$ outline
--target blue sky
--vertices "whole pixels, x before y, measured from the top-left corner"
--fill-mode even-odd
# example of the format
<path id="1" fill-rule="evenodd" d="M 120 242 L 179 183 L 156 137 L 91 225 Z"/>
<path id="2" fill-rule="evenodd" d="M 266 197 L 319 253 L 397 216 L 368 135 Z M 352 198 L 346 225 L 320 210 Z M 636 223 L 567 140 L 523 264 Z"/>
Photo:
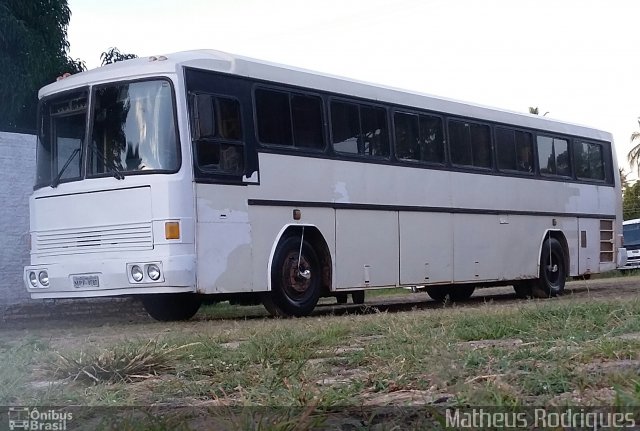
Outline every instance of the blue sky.
<path id="1" fill-rule="evenodd" d="M 510 0 L 325 0 L 321 1 L 285 0 L 110 0 L 69 0 L 72 16 L 68 32 L 71 57 L 83 59 L 89 68 L 100 66 L 99 54 L 114 45 L 124 52 L 145 56 L 192 49 L 210 48 L 363 80 L 526 113 L 528 106 L 537 106 L 550 117 L 603 129 L 613 133 L 620 163 L 626 167 L 625 156 L 631 147 L 629 136 L 638 126 L 637 119 L 640 114 L 640 32 L 636 29 L 640 15 L 640 2 L 625 0 L 596 1 L 592 0 Z"/>

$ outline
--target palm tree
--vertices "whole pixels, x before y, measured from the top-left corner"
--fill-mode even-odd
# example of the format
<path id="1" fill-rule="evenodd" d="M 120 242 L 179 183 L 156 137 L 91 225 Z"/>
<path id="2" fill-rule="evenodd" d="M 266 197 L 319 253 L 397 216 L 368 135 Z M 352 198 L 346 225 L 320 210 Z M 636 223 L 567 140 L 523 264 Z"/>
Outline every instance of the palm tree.
<path id="1" fill-rule="evenodd" d="M 619 167 L 619 175 L 621 184 L 621 188 L 623 192 L 630 186 L 630 183 L 628 177 L 629 173 L 624 170 L 626 169 Z"/>
<path id="2" fill-rule="evenodd" d="M 539 109 L 536 105 L 536 107 L 529 107 L 528 109 L 530 114 L 537 115 L 539 115 Z M 545 116 L 549 113 L 548 111 L 544 113 L 543 116 Z"/>
<path id="3" fill-rule="evenodd" d="M 640 175 L 640 131 L 635 131 L 637 132 L 633 132 L 630 138 L 632 144 L 638 141 L 638 143 L 634 145 L 627 155 L 628 162 L 632 167 L 636 166 Z M 640 124 L 640 116 L 638 119 L 639 126 Z"/>

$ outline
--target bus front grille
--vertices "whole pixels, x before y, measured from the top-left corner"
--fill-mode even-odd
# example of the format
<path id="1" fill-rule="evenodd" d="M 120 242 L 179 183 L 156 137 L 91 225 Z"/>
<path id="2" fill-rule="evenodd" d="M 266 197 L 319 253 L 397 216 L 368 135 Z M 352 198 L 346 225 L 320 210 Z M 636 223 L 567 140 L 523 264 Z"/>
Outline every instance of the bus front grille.
<path id="1" fill-rule="evenodd" d="M 35 232 L 35 239 L 32 253 L 41 256 L 49 256 L 101 252 L 135 251 L 153 249 L 153 235 L 151 223 L 139 223 L 135 224 L 125 224 L 119 225 L 49 231 Z"/>

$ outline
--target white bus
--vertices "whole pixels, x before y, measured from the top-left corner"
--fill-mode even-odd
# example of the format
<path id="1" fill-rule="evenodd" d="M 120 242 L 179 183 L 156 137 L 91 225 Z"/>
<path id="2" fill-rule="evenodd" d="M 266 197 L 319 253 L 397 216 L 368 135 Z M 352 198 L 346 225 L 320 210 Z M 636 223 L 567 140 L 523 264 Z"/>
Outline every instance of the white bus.
<path id="1" fill-rule="evenodd" d="M 349 293 L 355 302 L 363 302 L 366 289 L 421 285 L 435 299 L 465 300 L 478 287 L 512 284 L 520 295 L 551 296 L 562 293 L 566 278 L 612 270 L 624 264 L 620 186 L 611 134 L 589 128 L 350 80 L 213 51 L 194 51 L 125 61 L 68 77 L 40 90 L 36 185 L 30 201 L 31 264 L 24 269 L 24 282 L 32 298 L 80 298 L 122 295 L 139 295 L 151 317 L 162 320 L 190 319 L 204 300 L 262 301 L 271 314 L 287 316 L 308 316 L 321 297 L 333 296 L 343 303 Z"/>
<path id="2" fill-rule="evenodd" d="M 640 269 L 640 219 L 631 219 L 623 222 L 623 230 L 624 244 L 627 251 L 627 260 L 625 265 L 619 269 L 621 270 Z"/>

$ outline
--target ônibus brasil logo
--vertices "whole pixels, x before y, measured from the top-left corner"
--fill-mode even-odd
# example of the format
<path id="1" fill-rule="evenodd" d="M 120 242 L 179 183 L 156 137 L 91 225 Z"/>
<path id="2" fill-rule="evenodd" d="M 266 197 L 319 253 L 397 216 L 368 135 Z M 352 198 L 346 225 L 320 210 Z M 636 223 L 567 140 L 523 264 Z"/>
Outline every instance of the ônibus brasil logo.
<path id="1" fill-rule="evenodd" d="M 9 428 L 10 431 L 28 430 L 29 431 L 63 431 L 67 430 L 68 423 L 74 418 L 72 412 L 64 412 L 53 409 L 42 409 L 26 407 L 10 407 L 8 412 Z"/>

